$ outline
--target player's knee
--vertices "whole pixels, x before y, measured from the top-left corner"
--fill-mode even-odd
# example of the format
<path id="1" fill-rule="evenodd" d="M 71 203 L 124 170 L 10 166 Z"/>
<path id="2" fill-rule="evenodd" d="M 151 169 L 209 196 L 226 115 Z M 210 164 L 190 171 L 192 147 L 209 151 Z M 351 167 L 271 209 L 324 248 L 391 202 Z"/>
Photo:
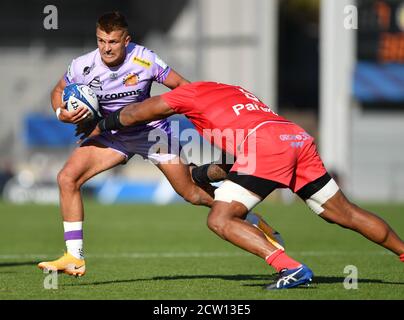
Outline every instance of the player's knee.
<path id="1" fill-rule="evenodd" d="M 191 190 L 192 191 L 187 191 L 182 194 L 183 199 L 188 202 L 194 205 L 200 205 L 201 203 L 201 198 L 199 194 L 200 193 L 194 192 Z"/>
<path id="2" fill-rule="evenodd" d="M 181 193 L 181 195 L 185 201 L 186 201 L 194 205 L 201 205 L 211 207 L 211 206 L 213 202 L 213 198 L 206 192 L 202 189 L 198 187 L 195 186 L 194 188 L 187 189 L 187 191 Z"/>
<path id="3" fill-rule="evenodd" d="M 57 180 L 59 188 L 62 190 L 76 190 L 80 188 L 80 185 L 77 180 L 69 174 L 64 170 L 62 170 L 58 173 L 57 178 Z"/>
<path id="4" fill-rule="evenodd" d="M 208 228 L 217 234 L 222 237 L 224 237 L 226 223 L 225 219 L 222 218 L 220 214 L 219 214 L 215 211 L 210 211 L 212 212 L 208 215 L 207 224 Z"/>

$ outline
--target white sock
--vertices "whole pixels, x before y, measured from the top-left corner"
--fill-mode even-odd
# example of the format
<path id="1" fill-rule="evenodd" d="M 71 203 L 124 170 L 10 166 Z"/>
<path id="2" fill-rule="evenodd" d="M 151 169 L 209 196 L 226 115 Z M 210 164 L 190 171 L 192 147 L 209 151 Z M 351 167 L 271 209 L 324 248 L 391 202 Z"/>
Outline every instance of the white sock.
<path id="1" fill-rule="evenodd" d="M 80 222 L 63 222 L 64 230 L 64 235 L 67 251 L 70 254 L 78 259 L 84 259 L 83 244 L 83 232 L 82 228 L 83 222 L 79 221 Z"/>

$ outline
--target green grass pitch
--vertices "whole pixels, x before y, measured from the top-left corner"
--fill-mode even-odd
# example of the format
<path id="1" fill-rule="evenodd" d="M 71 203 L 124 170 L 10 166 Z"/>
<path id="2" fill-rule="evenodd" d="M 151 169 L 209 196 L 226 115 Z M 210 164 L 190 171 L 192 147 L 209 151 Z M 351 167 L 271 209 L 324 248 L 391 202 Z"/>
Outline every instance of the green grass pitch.
<path id="1" fill-rule="evenodd" d="M 24 205 L 18 206 L 0 203 L 0 299 L 149 299 L 173 300 L 184 299 L 221 299 L 228 300 L 251 299 L 265 300 L 288 299 L 404 299 L 404 264 L 394 255 L 354 233 L 323 221 L 312 213 L 301 202 L 288 206 L 269 203 L 262 204 L 256 209 L 283 234 L 289 255 L 309 265 L 315 274 L 311 287 L 271 292 L 261 289 L 274 278 L 273 269 L 267 266 L 264 261 L 237 248 L 219 238 L 206 227 L 208 209 L 184 204 L 164 206 L 144 205 L 105 205 L 89 202 L 86 206 L 86 217 L 84 233 L 87 268 L 87 274 L 80 279 L 61 274 L 57 278 L 57 289 L 44 289 L 45 276 L 36 266 L 39 261 L 56 258 L 63 253 L 64 247 L 62 226 L 57 206 Z M 364 207 L 375 212 L 388 222 L 404 238 L 404 205 L 365 205 Z M 344 289 L 344 280 L 349 274 L 344 272 L 344 267 L 354 265 L 358 271 L 358 289 Z"/>

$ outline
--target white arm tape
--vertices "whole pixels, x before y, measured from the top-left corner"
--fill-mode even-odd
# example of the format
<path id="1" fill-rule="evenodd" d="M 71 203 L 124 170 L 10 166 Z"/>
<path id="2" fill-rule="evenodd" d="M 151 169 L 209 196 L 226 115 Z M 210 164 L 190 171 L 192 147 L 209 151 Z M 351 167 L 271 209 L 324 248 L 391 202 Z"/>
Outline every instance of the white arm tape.
<path id="1" fill-rule="evenodd" d="M 219 188 L 215 190 L 215 196 L 214 201 L 223 201 L 229 203 L 236 201 L 241 203 L 249 210 L 250 210 L 263 200 L 259 197 L 253 194 L 248 190 L 241 186 L 231 181 L 227 180 L 221 184 Z"/>
<path id="2" fill-rule="evenodd" d="M 56 114 L 57 119 L 60 120 L 59 117 L 60 117 L 61 109 L 62 108 L 58 107 L 55 112 Z"/>

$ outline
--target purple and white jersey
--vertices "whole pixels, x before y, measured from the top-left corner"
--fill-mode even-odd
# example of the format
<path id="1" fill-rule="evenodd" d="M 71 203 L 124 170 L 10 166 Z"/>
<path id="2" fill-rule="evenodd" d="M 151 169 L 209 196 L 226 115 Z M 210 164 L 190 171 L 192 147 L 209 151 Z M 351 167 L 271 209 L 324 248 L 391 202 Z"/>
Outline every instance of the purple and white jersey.
<path id="1" fill-rule="evenodd" d="M 171 70 L 169 66 L 163 61 L 152 51 L 144 47 L 134 43 L 130 43 L 126 49 L 126 57 L 124 61 L 120 66 L 114 67 L 109 67 L 104 64 L 102 60 L 98 49 L 77 58 L 73 60 L 69 66 L 64 78 L 67 84 L 76 83 L 85 84 L 92 88 L 97 95 L 99 102 L 101 114 L 105 117 L 112 112 L 122 108 L 131 103 L 140 102 L 150 97 L 150 92 L 153 81 L 163 83 Z M 168 130 L 168 125 L 165 119 L 123 129 L 119 131 L 119 134 L 128 135 L 135 132 L 160 128 Z"/>

